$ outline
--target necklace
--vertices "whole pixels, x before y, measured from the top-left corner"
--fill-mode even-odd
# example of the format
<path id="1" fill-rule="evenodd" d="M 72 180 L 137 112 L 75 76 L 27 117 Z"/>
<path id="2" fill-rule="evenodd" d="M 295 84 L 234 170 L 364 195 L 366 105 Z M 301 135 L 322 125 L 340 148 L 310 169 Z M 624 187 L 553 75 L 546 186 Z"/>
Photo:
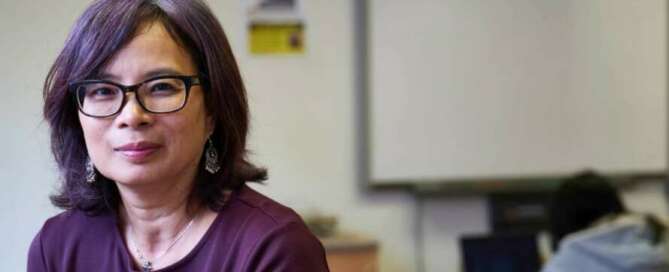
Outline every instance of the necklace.
<path id="1" fill-rule="evenodd" d="M 162 253 L 154 257 L 153 261 L 148 260 L 144 255 L 135 241 L 133 236 L 135 235 L 134 230 L 130 224 L 130 233 L 129 237 L 134 246 L 140 262 L 142 267 L 142 272 L 149 272 L 153 271 L 153 264 L 156 262 L 166 254 L 184 235 L 192 225 L 196 217 L 193 217 L 189 222 L 178 234 L 174 239 Z"/>

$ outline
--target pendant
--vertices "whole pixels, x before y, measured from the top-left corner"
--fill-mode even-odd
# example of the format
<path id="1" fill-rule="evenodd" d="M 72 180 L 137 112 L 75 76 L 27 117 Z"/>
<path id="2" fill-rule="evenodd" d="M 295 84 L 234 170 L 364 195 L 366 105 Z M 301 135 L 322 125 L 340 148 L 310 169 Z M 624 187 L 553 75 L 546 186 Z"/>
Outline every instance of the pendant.
<path id="1" fill-rule="evenodd" d="M 142 267 L 142 271 L 145 272 L 152 272 L 153 270 L 152 263 L 149 261 L 147 261 L 143 263 Z"/>

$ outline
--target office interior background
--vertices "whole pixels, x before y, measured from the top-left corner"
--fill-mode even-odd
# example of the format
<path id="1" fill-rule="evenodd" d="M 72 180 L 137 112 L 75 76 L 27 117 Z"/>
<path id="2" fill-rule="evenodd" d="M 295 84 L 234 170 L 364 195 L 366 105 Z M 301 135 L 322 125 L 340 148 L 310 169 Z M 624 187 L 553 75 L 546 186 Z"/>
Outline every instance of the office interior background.
<path id="1" fill-rule="evenodd" d="M 249 53 L 247 42 L 247 23 L 242 0 L 208 1 L 224 27 L 237 58 L 248 90 L 252 116 L 250 147 L 253 161 L 270 169 L 268 184 L 252 186 L 302 214 L 318 213 L 337 216 L 339 231 L 359 234 L 377 240 L 379 247 L 379 271 L 460 271 L 462 265 L 459 239 L 464 236 L 490 234 L 488 198 L 482 193 L 452 194 L 435 194 L 419 199 L 411 190 L 399 189 L 375 190 L 369 180 L 361 180 L 361 156 L 367 156 L 361 149 L 361 93 L 360 72 L 360 60 L 359 9 L 361 0 L 326 1 L 322 0 L 304 0 L 300 2 L 305 26 L 305 51 L 299 54 L 261 56 Z M 82 0 L 52 1 L 20 1 L 0 0 L 0 80 L 2 84 L 0 150 L 0 180 L 4 188 L 0 192 L 0 228 L 5 246 L 0 249 L 0 271 L 24 271 L 28 246 L 45 219 L 59 212 L 49 202 L 48 197 L 57 187 L 58 174 L 49 149 L 47 125 L 42 119 L 42 85 L 49 68 L 63 45 L 70 27 L 89 2 Z M 605 36 L 588 53 L 605 55 L 623 46 L 628 57 L 643 56 L 650 58 L 630 65 L 630 72 L 642 79 L 656 80 L 645 85 L 667 106 L 667 2 L 662 0 L 627 1 L 623 0 L 554 1 L 544 0 L 485 1 L 429 0 L 411 1 L 389 0 L 367 0 L 368 15 L 377 10 L 407 10 L 395 16 L 366 17 L 374 23 L 405 30 L 396 39 L 421 41 L 421 28 L 406 29 L 401 24 L 420 21 L 427 25 L 447 22 L 438 12 L 441 7 L 469 5 L 467 10 L 480 12 L 481 16 L 507 15 L 514 19 L 518 10 L 504 8 L 507 1 L 524 8 L 520 12 L 544 12 L 550 17 L 550 10 L 532 9 L 539 6 L 560 9 L 579 21 L 574 23 L 591 27 L 578 35 L 609 32 L 622 34 Z M 624 187 L 624 200 L 631 210 L 652 213 L 664 219 L 669 216 L 663 178 Z M 453 36 L 438 34 L 429 37 L 446 45 L 458 43 Z M 554 27 L 535 26 L 534 32 L 545 34 L 544 38 L 559 34 Z M 433 69 L 417 67 L 412 74 L 431 74 Z M 617 39 L 626 35 L 649 38 L 637 40 Z M 644 94 L 643 90 L 630 90 L 629 98 Z M 664 116 L 657 116 L 665 125 L 658 130 L 666 131 L 666 111 Z M 420 88 L 430 86 L 429 81 L 410 85 Z M 666 133 L 659 148 L 666 154 Z M 413 10 L 436 10 L 429 15 Z M 454 65 L 466 66 L 467 60 L 459 60 Z M 520 37 L 499 37 L 499 42 Z M 633 25 L 645 30 L 641 36 Z M 523 63 L 526 59 L 511 59 Z M 453 22 L 464 24 L 478 22 Z"/>

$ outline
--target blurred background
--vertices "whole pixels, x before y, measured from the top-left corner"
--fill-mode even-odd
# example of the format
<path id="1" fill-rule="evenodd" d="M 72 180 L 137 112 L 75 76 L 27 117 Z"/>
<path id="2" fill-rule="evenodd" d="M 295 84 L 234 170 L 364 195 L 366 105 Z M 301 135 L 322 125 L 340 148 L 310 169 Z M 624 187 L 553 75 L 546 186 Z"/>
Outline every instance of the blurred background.
<path id="1" fill-rule="evenodd" d="M 362 243 L 378 271 L 463 271 L 464 237 L 487 237 L 501 231 L 517 230 L 542 231 L 546 196 L 558 179 L 585 168 L 600 170 L 619 179 L 625 202 L 631 210 L 652 213 L 665 220 L 668 216 L 665 185 L 667 140 L 667 4 L 664 0 L 510 1 L 418 0 L 266 1 L 291 3 L 297 12 L 282 19 L 265 19 L 249 10 L 249 0 L 208 1 L 224 27 L 240 65 L 249 95 L 252 117 L 251 160 L 270 169 L 268 184 L 252 186 L 315 222 L 336 223 L 336 228 L 324 242 L 333 251 Z M 49 68 L 62 47 L 71 25 L 90 1 L 0 1 L 0 67 L 1 97 L 0 168 L 0 228 L 5 244 L 0 250 L 0 271 L 24 271 L 30 242 L 46 218 L 60 212 L 49 204 L 48 196 L 57 188 L 58 173 L 49 151 L 48 128 L 41 115 L 41 87 Z M 279 48 L 286 29 L 299 33 L 290 40 L 293 49 Z M 255 44 L 272 38 L 280 39 L 269 45 Z"/>

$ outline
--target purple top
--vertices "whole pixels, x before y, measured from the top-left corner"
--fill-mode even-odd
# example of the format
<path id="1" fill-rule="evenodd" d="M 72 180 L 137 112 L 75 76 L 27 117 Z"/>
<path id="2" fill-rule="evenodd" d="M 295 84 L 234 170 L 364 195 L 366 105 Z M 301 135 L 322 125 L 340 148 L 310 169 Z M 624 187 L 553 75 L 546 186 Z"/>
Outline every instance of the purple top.
<path id="1" fill-rule="evenodd" d="M 313 236 L 299 216 L 292 210 L 245 186 L 232 195 L 228 202 L 219 212 L 216 218 L 203 237 L 189 254 L 177 262 L 158 271 L 306 271 L 312 272 L 328 271 L 324 250 L 318 239 Z M 116 216 L 111 213 L 95 216 L 87 216 L 83 211 L 70 210 L 48 219 L 31 244 L 28 259 L 28 272 L 59 271 L 65 272 L 84 271 L 133 271 L 132 261 L 118 228 Z"/>

